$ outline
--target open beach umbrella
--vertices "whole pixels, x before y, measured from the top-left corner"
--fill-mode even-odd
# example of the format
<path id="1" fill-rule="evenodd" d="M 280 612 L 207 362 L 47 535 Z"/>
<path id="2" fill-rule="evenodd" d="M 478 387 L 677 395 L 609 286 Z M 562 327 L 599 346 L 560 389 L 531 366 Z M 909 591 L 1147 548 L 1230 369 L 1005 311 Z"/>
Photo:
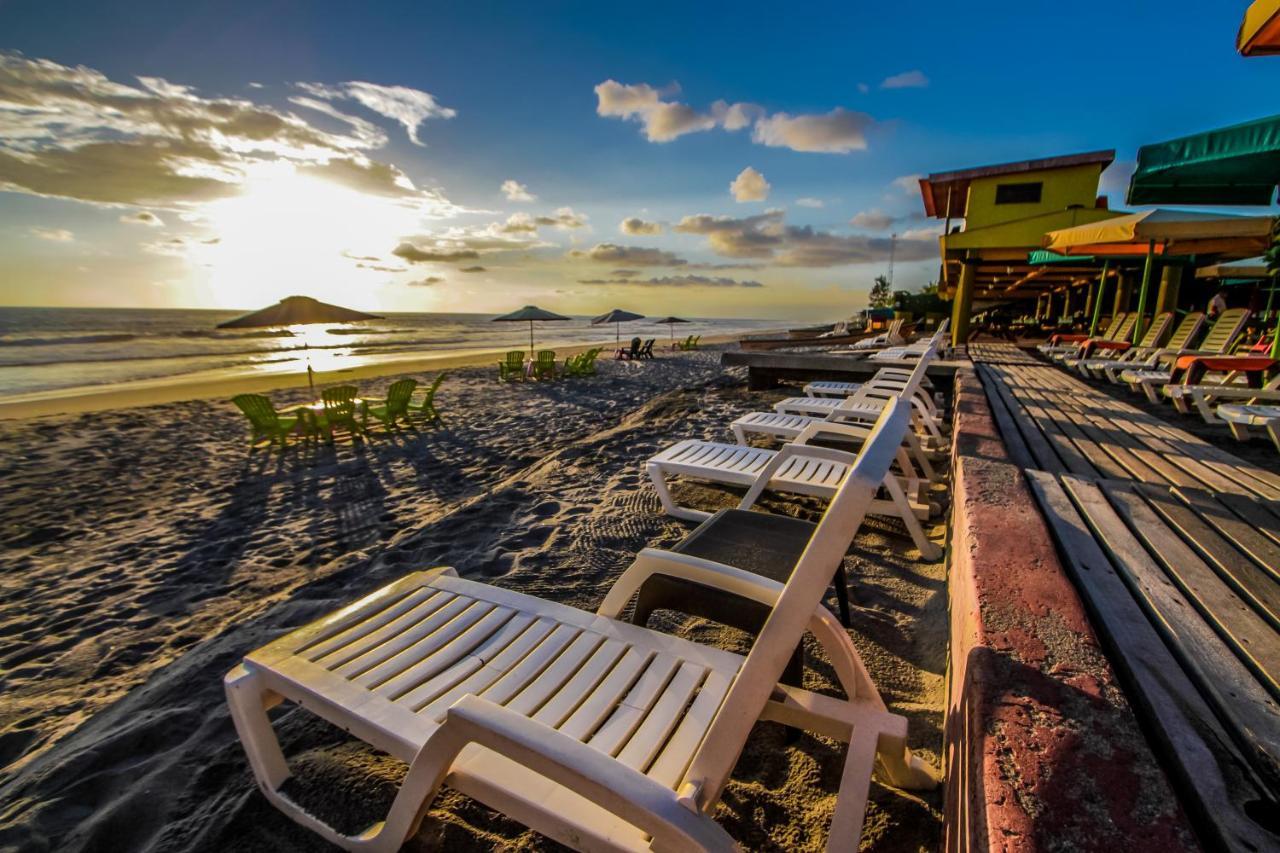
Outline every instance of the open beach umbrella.
<path id="1" fill-rule="evenodd" d="M 528 305 L 512 313 L 494 318 L 493 322 L 529 322 L 530 355 L 532 359 L 534 352 L 534 321 L 567 321 L 571 318 L 548 311 L 532 305 Z"/>
<path id="2" fill-rule="evenodd" d="M 1127 198 L 1128 204 L 1217 205 L 1269 205 L 1275 197 L 1280 178 L 1280 114 L 1141 147 L 1138 152 L 1136 167 L 1129 184 Z M 1274 0 L 1279 10 L 1280 0 Z"/>
<path id="3" fill-rule="evenodd" d="M 669 316 L 656 321 L 659 324 L 666 324 L 669 326 L 671 341 L 674 344 L 674 324 L 680 324 L 689 323 L 690 321 L 674 316 Z"/>
<path id="4" fill-rule="evenodd" d="M 274 305 L 220 324 L 216 328 L 230 329 L 264 327 L 279 327 L 320 323 L 351 322 L 381 318 L 377 315 L 370 314 L 322 302 L 311 297 L 295 295 L 282 299 Z M 309 342 L 304 339 L 304 349 L 310 393 L 315 396 L 314 374 L 309 357 Z"/>
<path id="5" fill-rule="evenodd" d="M 645 315 L 642 315 L 620 309 L 614 309 L 603 315 L 593 318 L 591 322 L 592 325 L 598 325 L 610 323 L 614 323 L 616 328 L 616 339 L 620 344 L 620 323 L 643 319 Z"/>
<path id="6" fill-rule="evenodd" d="M 1280 0 L 1255 0 L 1247 9 L 1237 39 L 1237 48 L 1242 56 L 1259 56 L 1280 54 Z"/>
<path id="7" fill-rule="evenodd" d="M 1065 255 L 1091 254 L 1105 257 L 1128 256 L 1146 256 L 1138 303 L 1139 319 L 1133 330 L 1133 342 L 1140 340 L 1154 262 L 1156 255 L 1216 253 L 1245 257 L 1266 250 L 1274 223 L 1272 217 L 1262 216 L 1247 217 L 1224 214 L 1158 209 L 1137 213 L 1049 232 L 1042 241 L 1046 249 Z"/>
<path id="8" fill-rule="evenodd" d="M 220 324 L 216 328 L 242 328 L 286 326 L 319 323 L 348 322 L 381 318 L 377 315 L 370 314 L 322 302 L 307 296 L 290 296 L 269 307 Z"/>

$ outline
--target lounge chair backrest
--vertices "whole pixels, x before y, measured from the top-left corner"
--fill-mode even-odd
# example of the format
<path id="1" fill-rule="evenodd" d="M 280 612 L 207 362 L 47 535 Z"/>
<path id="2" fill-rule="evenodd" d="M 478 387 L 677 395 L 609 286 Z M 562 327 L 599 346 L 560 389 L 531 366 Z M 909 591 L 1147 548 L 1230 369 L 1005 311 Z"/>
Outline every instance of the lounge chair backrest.
<path id="1" fill-rule="evenodd" d="M 242 394 L 234 397 L 232 401 L 245 415 L 254 427 L 260 430 L 271 430 L 277 428 L 279 417 L 270 399 L 262 395 L 254 394 Z"/>
<path id="2" fill-rule="evenodd" d="M 1113 341 L 1119 340 L 1117 333 L 1128 315 L 1126 312 L 1117 312 L 1111 319 L 1102 336 L 1102 339 Z"/>
<path id="3" fill-rule="evenodd" d="M 1222 354 L 1228 352 L 1232 344 L 1243 329 L 1250 315 L 1249 309 L 1237 308 L 1224 311 L 1214 322 L 1205 338 L 1196 348 L 1201 351 Z"/>
<path id="4" fill-rule="evenodd" d="M 508 368 L 518 368 L 522 366 L 524 361 L 524 350 L 519 351 L 509 351 L 506 353 L 505 362 Z"/>
<path id="5" fill-rule="evenodd" d="M 388 390 L 387 401 L 388 414 L 407 414 L 412 396 L 418 384 L 417 380 L 410 378 L 405 378 L 392 383 Z"/>
<path id="6" fill-rule="evenodd" d="M 1205 313 L 1201 312 L 1191 312 L 1182 319 L 1167 342 L 1167 348 L 1174 350 L 1179 350 L 1188 348 L 1191 342 L 1201 331 L 1206 321 Z"/>
<path id="7" fill-rule="evenodd" d="M 536 360 L 538 364 L 543 365 L 550 363 L 554 363 L 556 355 L 555 351 L 543 350 L 545 351 L 538 351 L 536 355 Z"/>
<path id="8" fill-rule="evenodd" d="M 631 340 L 629 354 L 634 357 L 640 353 L 642 343 L 640 337 L 636 337 Z"/>
<path id="9" fill-rule="evenodd" d="M 1119 326 L 1116 330 L 1114 337 L 1110 338 L 1111 341 L 1122 342 L 1127 341 L 1131 336 L 1138 321 L 1140 315 L 1136 312 L 1132 312 L 1124 316 Z"/>
<path id="10" fill-rule="evenodd" d="M 1150 328 L 1145 332 L 1141 341 L 1138 345 L 1141 348 L 1149 348 L 1158 346 L 1172 323 L 1173 312 L 1162 312 L 1154 317 Z"/>
<path id="11" fill-rule="evenodd" d="M 879 379 L 873 377 L 872 381 L 865 383 L 855 393 L 836 406 L 828 416 L 828 420 L 839 421 L 846 411 L 859 411 L 861 405 L 870 398 L 881 399 L 898 395 L 909 401 L 921 386 L 929 364 L 937 353 L 934 347 L 930 347 L 919 357 L 905 382 L 897 378 Z"/>
<path id="12" fill-rule="evenodd" d="M 910 403 L 897 398 L 886 405 L 824 513 L 715 716 L 686 773 L 685 782 L 696 786 L 696 804 L 704 810 L 718 800 L 745 742 L 809 624 L 889 468 L 896 455 L 908 427 Z M 766 479 L 792 456 L 806 451 L 791 445 L 777 453 L 759 476 Z"/>
<path id="13" fill-rule="evenodd" d="M 355 411 L 355 400 L 359 390 L 356 386 L 344 385 L 325 389 L 322 393 L 323 406 L 326 416 L 333 417 L 354 417 Z"/>

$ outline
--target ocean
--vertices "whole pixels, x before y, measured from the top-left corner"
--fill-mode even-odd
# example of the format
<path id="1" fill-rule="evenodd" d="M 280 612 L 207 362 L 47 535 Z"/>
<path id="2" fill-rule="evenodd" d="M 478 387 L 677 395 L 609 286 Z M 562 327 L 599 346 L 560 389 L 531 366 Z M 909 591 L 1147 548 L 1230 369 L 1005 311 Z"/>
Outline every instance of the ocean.
<path id="1" fill-rule="evenodd" d="M 218 330 L 216 325 L 246 313 L 241 311 L 163 309 L 0 308 L 0 402 L 50 393 L 74 393 L 74 389 L 156 379 L 222 375 L 302 372 L 309 365 L 316 371 L 331 371 L 383 361 L 464 354 L 476 350 L 528 349 L 528 323 L 494 323 L 492 315 L 423 313 L 388 314 L 385 318 L 357 323 L 319 324 L 281 328 Z M 534 325 L 538 349 L 615 340 L 614 327 L 592 326 L 586 316 Z M 718 335 L 780 327 L 779 321 L 690 318 L 691 323 L 674 325 L 676 339 L 692 334 Z M 647 320 L 621 324 L 622 341 L 637 336 L 667 341 L 670 330 Z"/>

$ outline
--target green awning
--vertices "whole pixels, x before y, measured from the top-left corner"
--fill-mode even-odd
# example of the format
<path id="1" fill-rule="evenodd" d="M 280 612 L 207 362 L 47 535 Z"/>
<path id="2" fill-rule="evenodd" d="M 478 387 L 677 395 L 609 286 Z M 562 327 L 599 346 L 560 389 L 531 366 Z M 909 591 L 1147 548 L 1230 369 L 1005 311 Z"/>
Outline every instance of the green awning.
<path id="1" fill-rule="evenodd" d="M 1280 179 L 1280 115 L 1139 148 L 1136 170 L 1130 182 L 1127 198 L 1129 204 L 1153 204 L 1270 205 Z"/>
<path id="2" fill-rule="evenodd" d="M 1096 259 L 1093 255 L 1066 255 L 1043 249 L 1031 251 L 1028 256 L 1028 265 L 1068 264 L 1086 265 L 1094 263 Z"/>

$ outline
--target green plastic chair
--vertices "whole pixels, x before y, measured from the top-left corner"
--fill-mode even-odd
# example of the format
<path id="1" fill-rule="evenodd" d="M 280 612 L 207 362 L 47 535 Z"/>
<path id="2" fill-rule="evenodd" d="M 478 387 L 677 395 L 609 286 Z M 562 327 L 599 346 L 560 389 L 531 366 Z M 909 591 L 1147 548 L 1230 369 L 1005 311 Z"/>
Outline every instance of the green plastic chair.
<path id="1" fill-rule="evenodd" d="M 566 357 L 562 370 L 562 377 L 577 377 L 582 375 L 581 368 L 586 352 Z"/>
<path id="2" fill-rule="evenodd" d="M 603 348 L 594 348 L 583 354 L 583 358 L 579 366 L 580 374 L 585 376 L 596 375 L 596 361 Z"/>
<path id="3" fill-rule="evenodd" d="M 364 432 L 363 426 L 357 418 L 356 398 L 359 390 L 354 386 L 344 385 L 326 389 L 322 393 L 323 410 L 314 415 L 314 428 L 318 431 L 323 432 L 327 441 L 332 442 L 334 430 L 338 428 L 345 429 L 354 436 Z"/>
<path id="4" fill-rule="evenodd" d="M 410 378 L 395 381 L 388 389 L 388 395 L 384 402 L 364 405 L 364 422 L 366 425 L 370 416 L 383 423 L 389 429 L 394 428 L 399 419 L 408 419 L 411 399 L 414 391 L 418 384 L 417 380 Z"/>
<path id="5" fill-rule="evenodd" d="M 556 354 L 554 351 L 546 350 L 537 352 L 535 361 L 532 366 L 532 375 L 534 379 L 556 379 L 556 364 L 555 360 Z"/>
<path id="6" fill-rule="evenodd" d="M 524 367 L 524 351 L 508 351 L 504 361 L 498 363 L 499 381 L 521 381 L 525 378 Z"/>
<path id="7" fill-rule="evenodd" d="M 427 389 L 425 396 L 417 407 L 415 412 L 425 418 L 428 423 L 438 423 L 443 424 L 443 420 L 435 406 L 434 400 L 437 391 L 448 374 L 441 372 Z M 410 408 L 412 413 L 414 409 L 412 404 Z"/>
<path id="8" fill-rule="evenodd" d="M 287 444 L 287 436 L 297 428 L 299 420 L 298 416 L 281 415 L 275 409 L 269 398 L 255 394 L 243 394 L 234 397 L 232 401 L 243 413 L 249 421 L 251 426 L 250 449 L 254 449 L 263 438 L 267 439 L 268 445 L 277 441 L 283 449 Z"/>

